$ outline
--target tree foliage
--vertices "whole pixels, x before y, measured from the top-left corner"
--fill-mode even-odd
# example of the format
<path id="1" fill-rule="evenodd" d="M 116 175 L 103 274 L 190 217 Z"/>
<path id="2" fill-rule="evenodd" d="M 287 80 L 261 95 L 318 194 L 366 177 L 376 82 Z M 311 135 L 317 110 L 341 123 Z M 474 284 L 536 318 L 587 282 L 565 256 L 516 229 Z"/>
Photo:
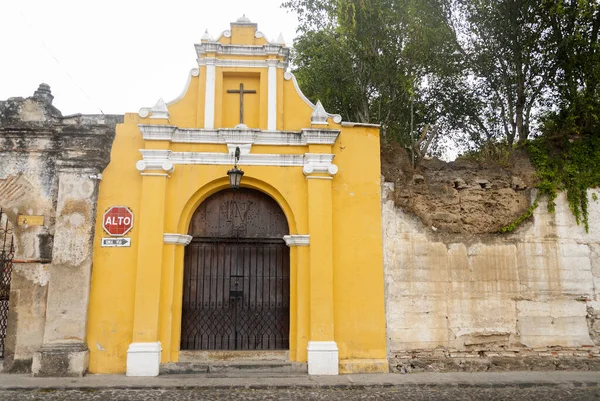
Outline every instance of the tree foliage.
<path id="1" fill-rule="evenodd" d="M 447 108 L 455 107 L 452 98 L 456 93 L 447 89 L 452 85 L 460 91 L 460 81 L 457 77 L 460 55 L 454 33 L 448 22 L 448 3 L 444 0 L 291 0 L 283 5 L 298 12 L 300 22 L 294 57 L 295 73 L 305 94 L 314 99 L 320 99 L 326 108 L 340 112 L 345 119 L 361 122 L 382 123 L 383 138 L 397 140 L 409 147 L 425 131 L 426 135 L 433 135 L 440 130 L 425 128 L 444 123 L 449 124 Z M 431 143 L 427 137 L 420 144 Z"/>

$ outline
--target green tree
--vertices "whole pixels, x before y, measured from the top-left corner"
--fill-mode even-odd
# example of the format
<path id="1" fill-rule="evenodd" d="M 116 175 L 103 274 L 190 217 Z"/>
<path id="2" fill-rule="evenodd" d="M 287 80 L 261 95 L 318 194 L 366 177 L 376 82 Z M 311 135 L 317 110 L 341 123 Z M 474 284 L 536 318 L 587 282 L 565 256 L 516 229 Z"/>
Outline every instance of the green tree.
<path id="1" fill-rule="evenodd" d="M 510 146 L 516 140 L 522 144 L 528 137 L 535 117 L 552 88 L 552 81 L 555 76 L 557 69 L 550 27 L 540 0 L 456 0 L 454 9 L 454 20 L 462 50 L 467 62 L 465 66 L 470 76 L 469 82 L 472 90 L 487 105 L 480 111 L 485 139 L 505 139 Z"/>
<path id="2" fill-rule="evenodd" d="M 396 139 L 409 148 L 422 137 L 414 132 L 425 132 L 420 145 L 431 143 L 431 136 L 440 131 L 440 126 L 453 126 L 453 120 L 448 118 L 449 110 L 456 107 L 452 99 L 457 93 L 445 88 L 450 84 L 461 90 L 458 74 L 461 70 L 461 58 L 454 32 L 449 24 L 448 4 L 446 0 L 290 0 L 283 5 L 295 11 L 299 14 L 299 36 L 295 44 L 294 60 L 295 72 L 301 87 L 308 97 L 321 100 L 325 107 L 340 113 L 347 120 L 382 124 L 383 139 Z M 438 129 L 425 129 L 434 125 Z"/>

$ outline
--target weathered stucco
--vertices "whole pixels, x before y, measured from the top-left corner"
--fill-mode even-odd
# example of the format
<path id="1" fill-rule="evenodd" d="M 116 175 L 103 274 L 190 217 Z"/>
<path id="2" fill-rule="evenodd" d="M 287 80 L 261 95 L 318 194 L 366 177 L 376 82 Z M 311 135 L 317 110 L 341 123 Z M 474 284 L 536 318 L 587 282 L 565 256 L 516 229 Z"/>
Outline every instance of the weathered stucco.
<path id="1" fill-rule="evenodd" d="M 96 177 L 108 163 L 116 123 L 122 121 L 122 116 L 63 116 L 52 104 L 52 96 L 48 85 L 42 84 L 31 98 L 12 98 L 0 102 L 0 206 L 13 226 L 15 251 L 11 285 L 7 335 L 5 342 L 4 370 L 8 372 L 23 372 L 31 370 L 32 360 L 42 345 L 78 342 L 84 344 L 87 309 L 98 181 Z M 43 216 L 43 224 L 17 224 L 19 215 L 30 216 Z M 56 366 L 42 374 L 72 374 Z M 66 359 L 85 363 L 85 358 L 77 351 Z M 76 365 L 72 363 L 65 365 L 69 370 Z"/>
<path id="2" fill-rule="evenodd" d="M 398 371 L 425 370 L 477 370 L 542 367 L 548 369 L 575 366 L 582 369 L 599 368 L 600 362 L 595 361 L 599 353 L 593 342 L 599 343 L 597 317 L 600 313 L 597 284 L 600 277 L 600 203 L 593 199 L 592 190 L 589 194 L 590 232 L 576 224 L 563 194 L 556 199 L 556 213 L 548 213 L 546 202 L 541 202 L 532 220 L 508 235 L 484 234 L 477 235 L 441 234 L 423 224 L 420 219 L 395 207 L 390 195 L 393 191 L 393 184 L 385 183 L 383 198 L 383 221 L 387 327 L 390 367 Z"/>

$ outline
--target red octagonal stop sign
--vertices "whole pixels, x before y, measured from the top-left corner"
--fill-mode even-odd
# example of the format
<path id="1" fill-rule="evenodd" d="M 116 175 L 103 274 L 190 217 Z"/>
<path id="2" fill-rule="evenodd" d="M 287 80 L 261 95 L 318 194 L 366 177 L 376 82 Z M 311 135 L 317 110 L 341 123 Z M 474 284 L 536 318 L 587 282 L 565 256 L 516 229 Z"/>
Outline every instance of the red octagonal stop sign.
<path id="1" fill-rule="evenodd" d="M 123 236 L 131 230 L 133 226 L 133 214 L 129 208 L 124 206 L 112 206 L 103 214 L 103 227 L 106 232 L 112 236 Z"/>

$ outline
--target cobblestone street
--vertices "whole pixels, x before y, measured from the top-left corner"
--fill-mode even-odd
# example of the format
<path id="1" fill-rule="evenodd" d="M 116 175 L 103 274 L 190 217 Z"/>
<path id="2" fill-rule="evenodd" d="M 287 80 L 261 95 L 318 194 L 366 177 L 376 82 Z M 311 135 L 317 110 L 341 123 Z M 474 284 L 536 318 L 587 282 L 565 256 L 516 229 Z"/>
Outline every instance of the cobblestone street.
<path id="1" fill-rule="evenodd" d="M 73 401 L 102 400 L 227 400 L 347 400 L 534 400 L 600 400 L 600 387 L 581 387 L 569 385 L 559 386 L 503 387 L 494 388 L 435 386 L 413 386 L 354 388 L 275 388 L 260 389 L 244 388 L 218 389 L 203 388 L 187 389 L 103 389 L 69 390 L 39 389 L 35 390 L 0 390 L 0 400 L 50 400 Z"/>

